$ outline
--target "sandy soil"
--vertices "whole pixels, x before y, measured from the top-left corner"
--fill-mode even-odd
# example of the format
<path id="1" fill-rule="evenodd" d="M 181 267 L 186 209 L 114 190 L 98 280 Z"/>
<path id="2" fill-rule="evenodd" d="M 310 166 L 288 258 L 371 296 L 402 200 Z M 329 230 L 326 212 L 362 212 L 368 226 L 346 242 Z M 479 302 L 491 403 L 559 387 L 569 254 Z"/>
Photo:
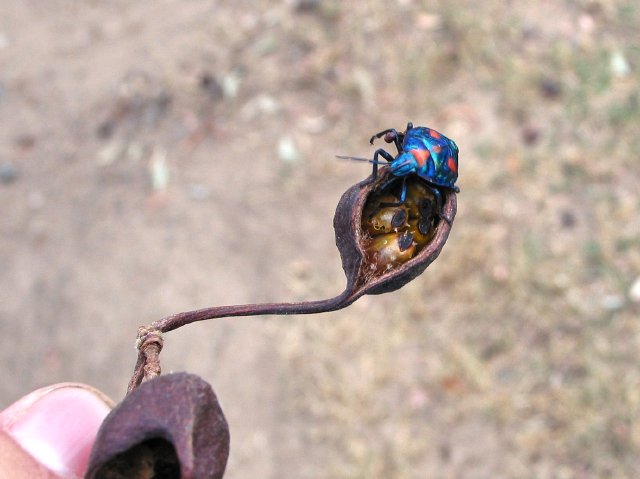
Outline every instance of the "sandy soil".
<path id="1" fill-rule="evenodd" d="M 0 387 L 0 406 L 36 387 L 58 381 L 89 382 L 115 398 L 122 396 L 135 359 L 133 344 L 137 326 L 173 313 L 217 304 L 325 298 L 341 292 L 344 282 L 331 226 L 333 211 L 342 191 L 369 174 L 365 165 L 335 161 L 334 154 L 371 155 L 368 136 L 386 127 L 402 128 L 408 121 L 434 127 L 455 139 L 461 150 L 459 214 L 444 253 L 424 275 L 396 294 L 364 298 L 345 311 L 311 317 L 218 320 L 169 333 L 163 354 L 164 370 L 189 370 L 212 382 L 231 425 L 232 449 L 227 478 L 300 478 L 545 478 L 638 477 L 640 473 L 640 371 L 636 360 L 640 337 L 640 183 L 639 10 L 633 1 L 552 2 L 504 7 L 503 2 L 377 2 L 291 1 L 29 1 L 0 3 L 0 352 L 5 378 Z"/>

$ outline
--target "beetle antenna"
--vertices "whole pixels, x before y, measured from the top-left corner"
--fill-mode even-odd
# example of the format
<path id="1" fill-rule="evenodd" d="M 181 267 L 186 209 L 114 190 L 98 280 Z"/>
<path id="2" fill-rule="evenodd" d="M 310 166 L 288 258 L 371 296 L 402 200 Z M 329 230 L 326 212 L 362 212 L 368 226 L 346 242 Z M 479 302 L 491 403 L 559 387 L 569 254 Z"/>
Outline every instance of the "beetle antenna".
<path id="1" fill-rule="evenodd" d="M 388 165 L 388 162 L 386 162 L 374 161 L 373 159 L 360 157 L 346 156 L 336 155 L 336 158 L 340 159 L 356 161 L 366 162 L 374 164 L 383 165 Z"/>

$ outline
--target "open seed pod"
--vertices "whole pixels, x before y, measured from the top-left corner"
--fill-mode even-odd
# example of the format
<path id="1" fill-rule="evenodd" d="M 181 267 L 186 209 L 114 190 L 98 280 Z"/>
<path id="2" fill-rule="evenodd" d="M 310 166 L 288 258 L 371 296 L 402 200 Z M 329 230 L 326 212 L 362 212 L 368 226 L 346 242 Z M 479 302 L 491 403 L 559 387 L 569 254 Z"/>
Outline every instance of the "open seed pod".
<path id="1" fill-rule="evenodd" d="M 223 477 L 229 452 L 229 432 L 226 420 L 210 385 L 197 376 L 185 373 L 177 373 L 156 377 L 133 390 L 107 417 L 100 428 L 90 458 L 87 478 L 95 479 L 146 478 L 219 479 Z"/>
<path id="2" fill-rule="evenodd" d="M 395 186 L 388 183 L 392 176 L 388 168 L 382 168 L 375 179 L 370 178 L 352 187 L 344 193 L 337 207 L 334 222 L 336 241 L 341 257 L 351 301 L 365 294 L 380 294 L 396 290 L 419 275 L 437 258 L 447 239 L 456 213 L 456 194 L 453 190 L 441 188 L 442 202 L 441 210 L 437 212 L 435 196 L 416 175 L 407 176 L 407 200 L 402 207 L 406 209 L 406 221 L 399 221 L 397 213 L 393 222 L 393 208 L 398 206 L 390 206 L 389 197 Z M 384 224 L 384 228 L 371 228 L 378 224 Z"/>

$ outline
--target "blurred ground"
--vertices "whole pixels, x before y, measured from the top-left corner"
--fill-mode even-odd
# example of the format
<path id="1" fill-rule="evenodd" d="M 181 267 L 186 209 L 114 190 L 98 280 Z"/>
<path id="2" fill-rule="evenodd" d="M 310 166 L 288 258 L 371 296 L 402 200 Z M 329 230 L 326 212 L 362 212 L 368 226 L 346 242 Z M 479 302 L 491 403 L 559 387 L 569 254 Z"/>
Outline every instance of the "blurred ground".
<path id="1" fill-rule="evenodd" d="M 89 382 L 118 399 L 123 393 L 135 359 L 133 344 L 137 326 L 176 312 L 218 304 L 324 298 L 339 293 L 344 283 L 331 227 L 333 210 L 343 190 L 369 173 L 366 165 L 336 162 L 334 154 L 370 155 L 369 136 L 380 129 L 413 123 L 431 126 L 454 138 L 461 149 L 459 212 L 448 245 L 425 274 L 396 294 L 364 298 L 345 311 L 315 317 L 234 319 L 194 325 L 168 335 L 163 356 L 164 369 L 198 372 L 214 385 L 230 422 L 233 443 L 227 478 L 628 478 L 640 476 L 640 320 L 640 6 L 633 0 L 510 2 L 435 1 L 351 2 L 301 0 L 297 2 L 29 0 L 0 3 L 0 354 L 5 379 L 0 386 L 0 407 L 42 384 L 68 380 Z"/>

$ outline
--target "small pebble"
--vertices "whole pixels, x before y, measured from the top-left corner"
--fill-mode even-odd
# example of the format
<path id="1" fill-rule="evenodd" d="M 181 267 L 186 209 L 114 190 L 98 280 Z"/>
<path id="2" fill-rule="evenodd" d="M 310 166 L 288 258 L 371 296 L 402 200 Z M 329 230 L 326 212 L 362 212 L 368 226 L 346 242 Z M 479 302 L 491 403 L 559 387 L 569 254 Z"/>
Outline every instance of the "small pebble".
<path id="1" fill-rule="evenodd" d="M 255 118 L 260 114 L 272 115 L 278 113 L 282 107 L 280 103 L 272 96 L 265 94 L 260 94 L 248 101 L 242 109 L 241 113 L 242 117 L 248 120 Z"/>
<path id="2" fill-rule="evenodd" d="M 4 184 L 9 184 L 14 182 L 17 178 L 18 174 L 16 168 L 12 164 L 8 163 L 0 163 L 0 182 Z"/>
<path id="3" fill-rule="evenodd" d="M 167 154 L 165 150 L 160 148 L 156 148 L 153 153 L 149 165 L 152 187 L 154 191 L 163 191 L 167 189 L 169 182 L 169 171 L 167 163 Z"/>
<path id="4" fill-rule="evenodd" d="M 297 163 L 301 160 L 301 156 L 299 151 L 293 139 L 288 136 L 284 136 L 279 140 L 278 147 L 278 155 L 281 161 L 291 164 Z"/>
<path id="5" fill-rule="evenodd" d="M 320 7 L 321 1 L 319 0 L 297 0 L 293 2 L 293 7 L 295 11 L 300 12 L 312 12 L 316 10 Z"/>
<path id="6" fill-rule="evenodd" d="M 640 275 L 633 283 L 630 288 L 629 292 L 629 296 L 632 301 L 638 303 L 640 303 Z"/>
<path id="7" fill-rule="evenodd" d="M 618 50 L 613 52 L 611 56 L 610 63 L 611 71 L 614 76 L 621 78 L 626 77 L 630 74 L 631 70 L 628 62 L 626 58 L 622 52 Z"/>
<path id="8" fill-rule="evenodd" d="M 575 214 L 571 211 L 567 210 L 563 210 L 565 211 L 562 211 L 560 216 L 561 224 L 563 228 L 569 229 L 574 227 L 576 223 L 576 219 Z"/>
<path id="9" fill-rule="evenodd" d="M 115 123 L 111 120 L 106 120 L 100 124 L 96 130 L 96 136 L 100 139 L 110 139 L 113 135 L 115 128 Z"/>
<path id="10" fill-rule="evenodd" d="M 199 82 L 200 87 L 212 100 L 216 101 L 222 99 L 225 93 L 222 86 L 216 77 L 211 74 L 207 72 L 200 75 Z"/>
<path id="11" fill-rule="evenodd" d="M 602 307 L 609 311 L 613 311 L 621 309 L 625 305 L 625 300 L 624 296 L 617 294 L 610 294 L 603 297 L 601 301 Z"/>
<path id="12" fill-rule="evenodd" d="M 122 157 L 126 148 L 126 144 L 119 140 L 114 140 L 109 143 L 100 149 L 97 155 L 98 162 L 100 166 L 107 166 L 113 163 L 117 160 Z"/>
<path id="13" fill-rule="evenodd" d="M 238 75 L 234 73 L 228 73 L 221 78 L 220 85 L 222 89 L 223 94 L 225 98 L 235 98 L 238 94 L 240 86 L 240 79 Z"/>
<path id="14" fill-rule="evenodd" d="M 535 145 L 538 141 L 540 137 L 540 129 L 535 126 L 531 125 L 525 125 L 522 130 L 522 138 L 524 143 L 529 146 Z"/>
<path id="15" fill-rule="evenodd" d="M 539 85 L 540 91 L 545 98 L 550 99 L 556 99 L 560 97 L 562 93 L 562 85 L 556 80 L 548 77 L 541 79 Z"/>

